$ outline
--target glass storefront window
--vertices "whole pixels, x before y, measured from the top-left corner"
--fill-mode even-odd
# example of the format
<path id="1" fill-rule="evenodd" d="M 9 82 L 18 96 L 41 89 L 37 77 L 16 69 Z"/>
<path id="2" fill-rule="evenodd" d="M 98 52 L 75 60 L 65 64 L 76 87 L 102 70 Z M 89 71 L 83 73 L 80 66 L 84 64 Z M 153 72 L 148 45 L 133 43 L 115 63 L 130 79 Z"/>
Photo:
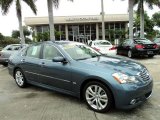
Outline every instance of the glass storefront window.
<path id="1" fill-rule="evenodd" d="M 37 26 L 36 28 L 38 33 L 42 33 L 42 26 Z"/>

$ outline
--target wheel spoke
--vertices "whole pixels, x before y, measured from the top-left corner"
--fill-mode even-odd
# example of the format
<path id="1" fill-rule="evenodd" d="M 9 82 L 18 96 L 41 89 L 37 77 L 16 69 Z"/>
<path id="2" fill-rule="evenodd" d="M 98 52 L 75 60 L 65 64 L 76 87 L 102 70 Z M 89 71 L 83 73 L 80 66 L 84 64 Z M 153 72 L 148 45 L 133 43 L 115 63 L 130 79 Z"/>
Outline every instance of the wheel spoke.
<path id="1" fill-rule="evenodd" d="M 94 93 L 90 87 L 88 90 L 87 88 L 87 94 L 92 95 L 90 96 L 94 96 Z"/>
<path id="2" fill-rule="evenodd" d="M 100 107 L 100 109 L 103 109 L 104 108 L 104 104 L 103 106 L 99 99 L 98 98 L 98 103 Z"/>
<path id="3" fill-rule="evenodd" d="M 99 96 L 102 90 L 102 88 L 100 87 L 98 87 L 98 92 Z"/>
<path id="4" fill-rule="evenodd" d="M 98 86 L 96 85 L 94 86 L 95 90 L 96 95 L 98 91 Z"/>
<path id="5" fill-rule="evenodd" d="M 106 103 L 107 102 L 109 101 L 107 99 L 99 98 L 99 100 Z"/>

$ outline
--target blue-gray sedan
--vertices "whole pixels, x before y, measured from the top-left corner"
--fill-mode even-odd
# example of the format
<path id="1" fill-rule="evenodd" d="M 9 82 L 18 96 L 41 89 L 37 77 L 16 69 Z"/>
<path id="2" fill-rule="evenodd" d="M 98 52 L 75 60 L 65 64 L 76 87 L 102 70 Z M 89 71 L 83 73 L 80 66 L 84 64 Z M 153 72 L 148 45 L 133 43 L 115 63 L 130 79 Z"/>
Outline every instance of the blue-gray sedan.
<path id="1" fill-rule="evenodd" d="M 145 101 L 150 97 L 152 92 L 153 80 L 145 66 L 139 63 L 133 61 L 129 59 L 123 58 L 105 56 L 86 45 L 81 43 L 67 41 L 63 41 L 55 42 L 49 41 L 45 42 L 33 44 L 28 47 L 23 49 L 18 53 L 10 57 L 8 66 L 9 72 L 14 78 L 18 86 L 22 88 L 26 86 L 28 83 L 49 89 L 78 97 L 84 99 L 88 106 L 93 110 L 99 112 L 104 112 L 109 110 L 114 104 L 117 108 L 124 109 L 129 109 L 134 108 L 139 105 Z"/>

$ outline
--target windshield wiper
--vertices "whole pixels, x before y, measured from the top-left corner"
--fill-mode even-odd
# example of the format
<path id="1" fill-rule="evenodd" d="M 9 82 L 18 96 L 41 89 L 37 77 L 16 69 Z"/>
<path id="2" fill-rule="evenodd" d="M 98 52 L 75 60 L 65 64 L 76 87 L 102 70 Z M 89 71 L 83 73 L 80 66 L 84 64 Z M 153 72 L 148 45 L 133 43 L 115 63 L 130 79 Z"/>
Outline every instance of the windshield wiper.
<path id="1" fill-rule="evenodd" d="M 85 57 L 87 58 L 80 58 L 75 60 L 83 60 L 90 59 L 90 57 Z"/>
<path id="2" fill-rule="evenodd" d="M 92 58 L 102 56 L 100 55 L 93 55 Z"/>

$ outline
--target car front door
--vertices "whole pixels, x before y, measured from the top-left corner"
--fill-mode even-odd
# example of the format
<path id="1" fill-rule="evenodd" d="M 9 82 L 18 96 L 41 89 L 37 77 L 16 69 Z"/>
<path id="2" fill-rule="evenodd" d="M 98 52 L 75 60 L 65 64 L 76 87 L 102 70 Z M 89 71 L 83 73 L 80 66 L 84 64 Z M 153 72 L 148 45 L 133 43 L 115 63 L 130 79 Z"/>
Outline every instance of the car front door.
<path id="1" fill-rule="evenodd" d="M 43 59 L 40 60 L 41 67 L 39 68 L 41 72 L 39 79 L 41 82 L 42 83 L 49 86 L 52 86 L 58 89 L 60 88 L 61 89 L 71 91 L 72 85 L 71 76 L 71 72 L 70 63 L 68 62 L 65 63 L 61 62 L 53 62 L 53 58 L 56 57 L 64 57 L 60 51 L 59 52 L 58 48 L 53 45 L 47 44 L 45 44 L 43 50 Z"/>

